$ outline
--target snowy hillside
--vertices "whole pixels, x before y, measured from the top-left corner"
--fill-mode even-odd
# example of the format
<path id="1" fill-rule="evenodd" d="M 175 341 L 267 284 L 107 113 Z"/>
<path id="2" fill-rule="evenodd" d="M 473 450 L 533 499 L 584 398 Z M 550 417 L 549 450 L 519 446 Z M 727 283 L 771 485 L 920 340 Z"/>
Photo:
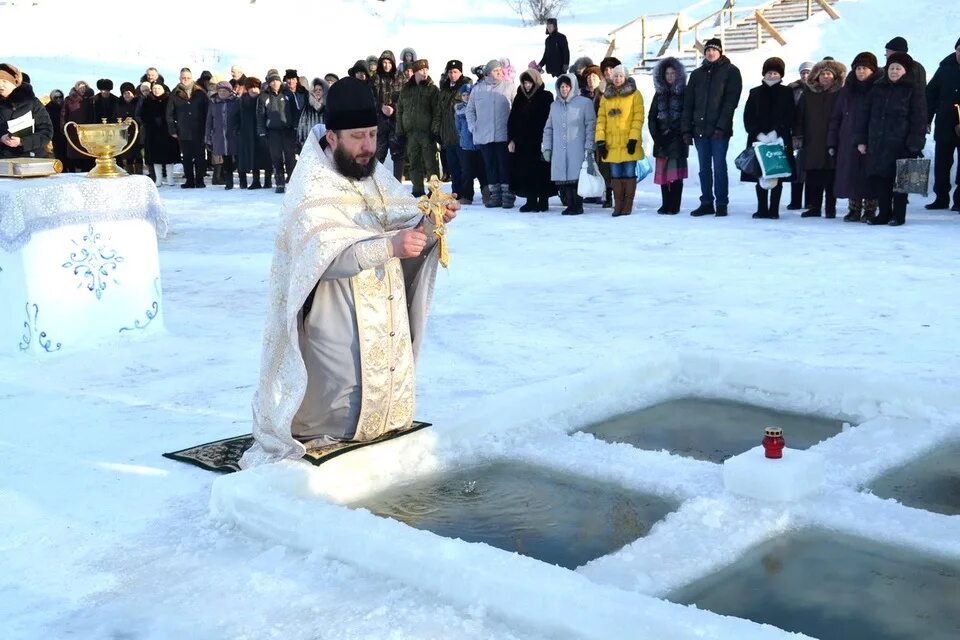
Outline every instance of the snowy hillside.
<path id="1" fill-rule="evenodd" d="M 417 418 L 435 423 L 431 429 L 339 458 L 308 472 L 293 464 L 225 477 L 160 457 L 163 452 L 250 432 L 250 399 L 259 379 L 260 349 L 280 197 L 265 191 L 160 189 L 171 231 L 160 243 L 165 334 L 85 352 L 41 356 L 0 355 L 0 638 L 14 640 L 323 639 L 460 640 L 623 638 L 752 640 L 798 638 L 777 628 L 666 602 L 664 595 L 733 563 L 755 544 L 811 525 L 960 562 L 960 518 L 910 508 L 860 490 L 880 474 L 960 436 L 960 353 L 955 347 L 960 318 L 960 215 L 922 210 L 922 198 L 912 198 L 905 226 L 896 229 L 785 215 L 778 221 L 751 221 L 755 192 L 732 176 L 729 219 L 658 216 L 659 188 L 649 179 L 638 185 L 635 215 L 615 220 L 595 207 L 579 218 L 560 217 L 557 201 L 546 215 L 466 207 L 450 229 L 451 268 L 441 272 L 418 366 Z M 438 3 L 434 0 L 258 0 L 141 2 L 40 0 L 38 7 L 0 6 L 0 23 L 25 25 L 0 39 L 0 58 L 28 70 L 40 92 L 106 76 L 123 81 L 157 65 L 169 80 L 184 63 L 226 74 L 233 62 L 260 76 L 269 67 L 296 67 L 307 76 L 345 70 L 360 56 L 411 46 L 431 61 L 435 78 L 448 57 L 473 65 L 506 55 L 520 68 L 542 53 L 543 28 L 522 25 L 501 0 Z M 680 506 L 639 540 L 572 571 L 483 545 L 450 539 L 342 506 L 400 481 L 480 464 L 499 457 L 677 501 Z M 764 504 L 725 493 L 720 465 L 568 433 L 587 423 L 684 394 L 740 400 L 789 411 L 844 417 L 858 425 L 814 446 L 830 473 L 822 493 L 789 506 Z M 863 0 L 842 0 L 837 23 L 822 16 L 789 32 L 790 44 L 736 57 L 747 88 L 759 82 L 761 59 L 776 54 L 786 59 L 789 80 L 800 61 L 831 55 L 847 63 L 864 48 L 881 55 L 885 41 L 902 34 L 931 73 L 960 35 L 960 8 L 938 1 Z M 670 10 L 654 0 L 574 0 L 559 21 L 575 55 L 604 56 L 606 33 L 643 12 Z M 690 167 L 683 212 L 697 203 L 696 167 Z M 637 53 L 627 40 L 616 53 L 626 60 Z"/>

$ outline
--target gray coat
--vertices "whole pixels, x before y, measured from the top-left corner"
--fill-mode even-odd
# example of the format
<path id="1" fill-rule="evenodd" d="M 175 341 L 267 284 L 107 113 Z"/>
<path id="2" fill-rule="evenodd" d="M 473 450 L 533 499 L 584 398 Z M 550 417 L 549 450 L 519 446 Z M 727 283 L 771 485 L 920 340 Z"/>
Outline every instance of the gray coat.
<path id="1" fill-rule="evenodd" d="M 516 94 L 516 89 L 513 84 L 506 81 L 497 82 L 492 77 L 488 77 L 478 83 L 471 93 L 466 112 L 468 127 L 473 136 L 474 144 L 479 145 L 508 141 L 508 121 L 512 104 Z"/>
<path id="2" fill-rule="evenodd" d="M 560 79 L 556 84 L 556 99 L 552 102 L 543 135 L 543 150 L 552 150 L 551 163 L 551 180 L 558 183 L 578 180 L 582 164 L 586 156 L 594 147 L 596 120 L 593 102 L 580 94 L 577 78 L 573 73 L 565 73 L 560 78 L 566 78 L 571 82 L 572 88 L 566 100 L 560 96 Z"/>
<path id="3" fill-rule="evenodd" d="M 213 155 L 226 156 L 232 156 L 238 154 L 240 121 L 240 100 L 236 95 L 232 95 L 224 101 L 218 97 L 213 98 L 207 113 L 205 132 L 205 143 L 211 147 Z"/>

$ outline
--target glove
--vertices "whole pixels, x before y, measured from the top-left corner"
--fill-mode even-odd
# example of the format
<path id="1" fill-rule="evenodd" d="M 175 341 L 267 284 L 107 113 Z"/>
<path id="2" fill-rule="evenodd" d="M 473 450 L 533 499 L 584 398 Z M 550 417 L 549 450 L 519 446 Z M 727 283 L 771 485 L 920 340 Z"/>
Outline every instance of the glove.
<path id="1" fill-rule="evenodd" d="M 686 146 L 691 146 L 693 143 L 693 137 L 689 134 L 685 134 L 682 136 L 683 142 Z"/>
<path id="2" fill-rule="evenodd" d="M 552 150 L 550 149 L 545 149 L 542 153 L 543 158 L 546 162 L 550 163 L 552 156 Z"/>
<path id="3" fill-rule="evenodd" d="M 721 130 L 720 129 L 716 129 L 712 135 L 713 140 L 722 140 L 726 138 L 726 134 Z"/>
<path id="4" fill-rule="evenodd" d="M 829 147 L 827 151 L 829 156 L 831 157 L 835 157 L 836 155 L 836 148 L 834 147 Z"/>
<path id="5" fill-rule="evenodd" d="M 627 144 L 627 148 L 628 154 L 632 155 L 635 153 L 637 145 L 637 139 L 630 139 Z"/>
<path id="6" fill-rule="evenodd" d="M 609 152 L 606 146 L 605 141 L 597 141 L 597 149 L 600 155 L 601 159 L 606 159 Z"/>

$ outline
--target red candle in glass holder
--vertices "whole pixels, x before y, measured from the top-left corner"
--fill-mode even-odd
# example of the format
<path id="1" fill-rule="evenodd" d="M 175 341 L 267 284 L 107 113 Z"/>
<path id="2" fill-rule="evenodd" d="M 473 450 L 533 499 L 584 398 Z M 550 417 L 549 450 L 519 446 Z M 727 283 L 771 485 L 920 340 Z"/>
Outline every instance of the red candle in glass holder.
<path id="1" fill-rule="evenodd" d="M 764 437 L 762 442 L 765 452 L 765 458 L 779 459 L 782 458 L 782 452 L 785 446 L 785 441 L 783 437 L 783 432 L 782 428 L 774 427 L 766 427 L 764 433 Z"/>

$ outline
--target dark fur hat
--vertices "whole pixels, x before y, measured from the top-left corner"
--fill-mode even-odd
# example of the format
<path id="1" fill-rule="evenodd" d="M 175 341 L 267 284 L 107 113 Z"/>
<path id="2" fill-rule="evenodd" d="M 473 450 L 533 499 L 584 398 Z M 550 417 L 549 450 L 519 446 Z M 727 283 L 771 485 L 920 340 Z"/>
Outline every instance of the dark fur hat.
<path id="1" fill-rule="evenodd" d="M 97 89 L 101 91 L 112 91 L 114 87 L 112 80 L 108 79 L 99 79 L 96 83 Z"/>

